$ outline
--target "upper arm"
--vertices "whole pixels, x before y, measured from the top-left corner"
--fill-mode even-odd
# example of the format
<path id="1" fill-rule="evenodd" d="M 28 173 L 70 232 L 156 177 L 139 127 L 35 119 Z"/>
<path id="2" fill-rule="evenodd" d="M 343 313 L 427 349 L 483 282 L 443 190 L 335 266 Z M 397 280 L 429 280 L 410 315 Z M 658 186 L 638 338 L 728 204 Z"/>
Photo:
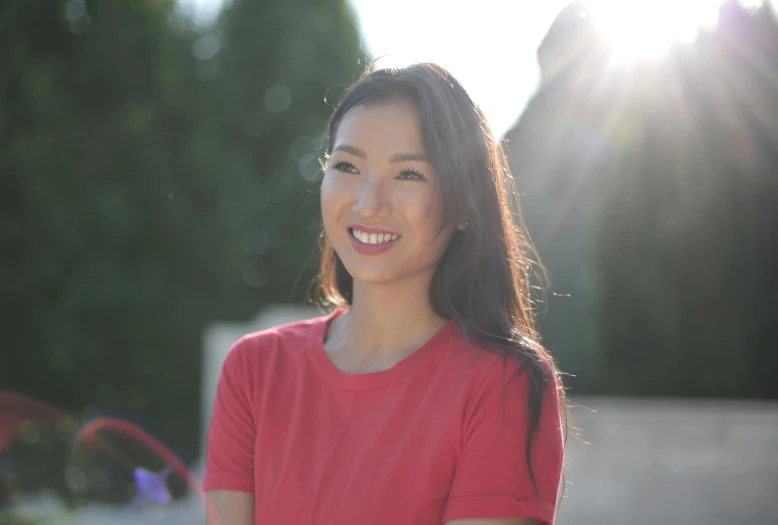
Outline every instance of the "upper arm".
<path id="1" fill-rule="evenodd" d="M 208 433 L 206 450 L 205 473 L 202 490 L 236 491 L 254 495 L 254 451 L 256 432 L 253 409 L 253 384 L 251 352 L 243 351 L 240 340 L 231 350 L 225 360 L 219 380 Z"/>
<path id="2" fill-rule="evenodd" d="M 525 454 L 528 434 L 528 375 L 524 371 L 511 376 L 507 381 L 499 369 L 478 399 L 476 409 L 466 417 L 462 440 L 443 522 L 456 525 L 553 524 L 563 467 L 564 447 L 563 432 L 555 380 L 551 380 L 544 392 L 538 429 L 533 437 L 529 465 Z"/>
<path id="3" fill-rule="evenodd" d="M 206 525 L 254 525 L 254 507 L 255 499 L 253 495 L 242 492 L 227 490 L 211 490 L 206 492 Z"/>

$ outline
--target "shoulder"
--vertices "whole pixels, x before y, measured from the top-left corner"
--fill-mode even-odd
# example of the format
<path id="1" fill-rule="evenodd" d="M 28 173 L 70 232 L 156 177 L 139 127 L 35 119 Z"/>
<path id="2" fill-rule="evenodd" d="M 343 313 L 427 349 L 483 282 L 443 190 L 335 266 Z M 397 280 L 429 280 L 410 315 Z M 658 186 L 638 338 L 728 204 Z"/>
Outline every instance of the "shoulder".
<path id="1" fill-rule="evenodd" d="M 461 376 L 466 374 L 466 382 L 470 388 L 482 393 L 494 392 L 503 388 L 508 381 L 522 375 L 527 371 L 532 371 L 529 360 L 522 358 L 519 353 L 497 349 L 487 348 L 467 338 L 461 331 L 452 332 L 446 359 L 447 364 L 453 369 L 454 375 Z"/>
<path id="2" fill-rule="evenodd" d="M 282 324 L 269 328 L 249 333 L 243 336 L 235 342 L 229 351 L 225 360 L 225 367 L 242 367 L 271 357 L 280 353 L 302 354 L 310 339 L 313 332 L 325 330 L 327 321 L 331 318 L 333 314 L 328 314 L 309 319 Z"/>
<path id="3" fill-rule="evenodd" d="M 542 357 L 532 352 L 532 348 L 519 348 L 508 350 L 487 348 L 468 339 L 459 332 L 452 339 L 446 361 L 451 368 L 450 377 L 458 377 L 461 381 L 461 393 L 466 397 L 466 413 L 472 415 L 477 412 L 496 408 L 507 403 L 517 408 L 526 407 L 536 396 L 541 400 L 545 398 L 554 398 L 559 382 L 555 375 L 555 367 L 544 361 Z"/>

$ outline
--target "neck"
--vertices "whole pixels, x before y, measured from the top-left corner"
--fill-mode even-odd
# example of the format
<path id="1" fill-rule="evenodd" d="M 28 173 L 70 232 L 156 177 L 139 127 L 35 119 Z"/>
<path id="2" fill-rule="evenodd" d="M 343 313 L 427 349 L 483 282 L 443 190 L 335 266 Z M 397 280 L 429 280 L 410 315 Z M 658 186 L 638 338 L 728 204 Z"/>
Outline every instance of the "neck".
<path id="1" fill-rule="evenodd" d="M 435 313 L 430 304 L 428 294 L 430 276 L 420 276 L 387 285 L 379 285 L 354 281 L 352 305 L 348 313 L 344 315 L 337 346 L 342 350 L 357 356 L 364 362 L 401 357 L 420 347 L 443 327 L 446 320 Z"/>

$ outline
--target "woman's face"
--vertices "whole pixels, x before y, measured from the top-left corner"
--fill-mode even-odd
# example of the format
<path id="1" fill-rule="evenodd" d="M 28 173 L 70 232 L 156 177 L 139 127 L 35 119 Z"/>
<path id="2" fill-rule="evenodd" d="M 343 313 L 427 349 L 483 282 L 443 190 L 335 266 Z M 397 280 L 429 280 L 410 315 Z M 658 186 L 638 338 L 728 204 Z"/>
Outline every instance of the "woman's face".
<path id="1" fill-rule="evenodd" d="M 416 106 L 410 101 L 392 101 L 356 107 L 343 118 L 339 124 L 321 188 L 321 204 L 325 232 L 348 272 L 355 280 L 372 283 L 390 283 L 426 274 L 430 279 L 452 235 L 452 228 L 447 228 L 435 237 L 444 219 L 437 172 L 427 160 L 422 138 L 420 120 Z"/>

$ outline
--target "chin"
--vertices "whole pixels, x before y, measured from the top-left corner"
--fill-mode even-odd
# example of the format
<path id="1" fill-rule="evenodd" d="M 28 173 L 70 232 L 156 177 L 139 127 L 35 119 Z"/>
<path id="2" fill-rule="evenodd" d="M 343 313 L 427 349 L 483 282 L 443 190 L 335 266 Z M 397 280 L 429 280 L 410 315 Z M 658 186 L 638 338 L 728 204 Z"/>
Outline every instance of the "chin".
<path id="1" fill-rule="evenodd" d="M 385 270 L 362 268 L 351 268 L 347 265 L 346 268 L 353 280 L 368 284 L 384 284 L 392 281 L 396 279 L 396 272 L 392 272 Z"/>

